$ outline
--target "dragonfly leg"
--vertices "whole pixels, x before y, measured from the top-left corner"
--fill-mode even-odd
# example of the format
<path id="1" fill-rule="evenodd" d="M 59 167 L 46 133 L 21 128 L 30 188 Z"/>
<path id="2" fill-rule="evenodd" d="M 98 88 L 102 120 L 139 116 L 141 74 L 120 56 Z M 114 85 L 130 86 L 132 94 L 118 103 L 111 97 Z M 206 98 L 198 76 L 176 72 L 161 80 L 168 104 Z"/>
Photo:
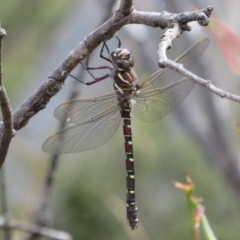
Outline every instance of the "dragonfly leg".
<path id="1" fill-rule="evenodd" d="M 111 70 L 112 68 L 109 66 L 104 65 L 102 66 L 90 67 L 88 66 L 89 60 L 89 55 L 86 60 L 86 64 L 84 64 L 81 62 L 82 67 L 87 71 L 94 80 L 89 82 L 84 82 L 81 80 L 70 74 L 69 75 L 76 80 L 86 85 L 91 85 L 98 82 L 103 80 L 111 76 L 111 74 L 106 74 L 103 76 L 98 78 L 93 75 L 90 70 L 98 70 L 107 69 Z M 103 40 L 103 44 L 100 53 L 100 57 L 109 62 L 112 63 L 112 60 L 104 56 L 103 55 L 104 48 L 106 48 L 106 50 L 110 56 L 110 52 L 108 47 L 105 40 L 104 42 Z M 122 47 L 121 46 L 121 42 L 119 38 L 120 37 L 114 36 L 117 38 L 118 42 L 118 48 Z"/>
<path id="2" fill-rule="evenodd" d="M 118 36 L 114 36 L 117 38 L 118 42 L 118 48 L 121 48 L 121 41 L 119 37 Z"/>
<path id="3" fill-rule="evenodd" d="M 97 79 L 96 78 L 90 71 L 91 70 L 98 70 L 107 69 L 111 70 L 111 67 L 109 66 L 100 66 L 92 67 L 88 67 L 88 64 L 87 66 L 88 62 L 85 66 L 81 61 L 81 63 L 82 67 L 88 72 L 93 79 Z"/>
<path id="4" fill-rule="evenodd" d="M 108 53 L 109 56 L 110 54 L 110 52 L 108 47 L 105 40 L 104 42 L 103 40 L 103 45 L 100 52 L 100 57 L 105 60 L 111 63 L 112 61 L 112 60 L 104 56 L 103 55 L 104 48 L 106 48 L 106 49 Z"/>
<path id="5" fill-rule="evenodd" d="M 105 42 L 104 40 L 103 45 L 100 52 L 100 57 L 105 60 L 111 63 L 112 61 L 112 60 L 104 56 L 103 55 L 104 48 L 106 48 L 106 49 L 108 53 L 109 56 L 110 54 L 110 52 L 108 47 L 106 43 L 106 40 Z M 117 38 L 118 42 L 118 48 L 122 47 L 121 46 L 121 41 L 118 36 L 114 36 Z"/>
<path id="6" fill-rule="evenodd" d="M 104 76 L 97 78 L 95 78 L 95 76 L 93 81 L 85 82 L 83 82 L 83 81 L 70 74 L 68 75 L 71 76 L 71 77 L 85 85 L 91 85 L 98 82 L 103 80 L 111 76 L 111 74 L 105 74 Z"/>

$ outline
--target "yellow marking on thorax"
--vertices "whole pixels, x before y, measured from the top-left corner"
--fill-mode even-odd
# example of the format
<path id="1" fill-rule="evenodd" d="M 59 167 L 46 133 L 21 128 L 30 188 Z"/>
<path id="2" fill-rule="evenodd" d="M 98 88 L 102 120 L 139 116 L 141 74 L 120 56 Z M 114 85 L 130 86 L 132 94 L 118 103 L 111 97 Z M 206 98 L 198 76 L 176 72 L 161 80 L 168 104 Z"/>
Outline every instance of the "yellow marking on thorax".
<path id="1" fill-rule="evenodd" d="M 118 57 L 122 55 L 123 53 L 128 51 L 129 50 L 126 49 L 122 50 L 120 53 L 119 51 Z"/>
<path id="2" fill-rule="evenodd" d="M 122 95 L 124 93 L 122 89 L 115 83 L 114 86 L 115 84 L 115 86 Z"/>
<path id="3" fill-rule="evenodd" d="M 129 82 L 123 78 L 121 74 L 119 73 L 118 72 L 118 77 L 124 82 L 128 84 L 129 84 Z"/>
<path id="4" fill-rule="evenodd" d="M 129 77 L 130 78 L 132 78 L 130 74 L 131 73 L 125 72 Z"/>

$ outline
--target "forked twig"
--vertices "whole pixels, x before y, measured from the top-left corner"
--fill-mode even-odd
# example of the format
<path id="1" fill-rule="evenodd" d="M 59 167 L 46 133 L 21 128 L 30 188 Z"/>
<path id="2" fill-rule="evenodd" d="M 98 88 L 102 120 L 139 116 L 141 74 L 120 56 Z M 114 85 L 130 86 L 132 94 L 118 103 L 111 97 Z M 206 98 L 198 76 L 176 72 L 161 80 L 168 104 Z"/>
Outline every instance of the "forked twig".
<path id="1" fill-rule="evenodd" d="M 158 52 L 159 58 L 159 66 L 162 67 L 166 67 L 171 69 L 177 72 L 196 83 L 208 89 L 209 90 L 222 98 L 226 98 L 233 101 L 240 102 L 240 96 L 232 94 L 219 88 L 218 88 L 212 84 L 210 80 L 206 80 L 202 78 L 201 78 L 189 71 L 185 69 L 183 65 L 177 63 L 167 58 L 166 54 L 166 50 L 170 48 L 172 45 L 172 41 L 179 36 L 182 30 L 179 24 L 175 23 L 172 28 L 169 28 L 163 36 L 159 44 L 159 48 Z"/>
<path id="2" fill-rule="evenodd" d="M 119 29 L 128 24 L 142 24 L 153 27 L 165 29 L 170 27 L 174 22 L 178 22 L 185 30 L 190 30 L 186 23 L 193 21 L 198 21 L 200 25 L 206 26 L 209 21 L 209 17 L 212 10 L 212 7 L 197 11 L 187 13 L 175 14 L 164 12 L 160 13 L 156 12 L 141 12 L 134 9 L 131 11 L 126 9 L 132 9 L 133 7 L 129 7 L 129 1 L 121 1 L 120 6 L 110 19 L 103 24 L 91 33 L 72 51 L 58 68 L 36 89 L 34 93 L 25 100 L 16 110 L 13 115 L 13 125 L 15 130 L 18 130 L 25 126 L 29 121 L 29 119 L 41 110 L 45 108 L 50 99 L 60 91 L 65 80 L 69 73 L 85 58 L 103 41 L 111 38 Z M 3 132 L 3 124 L 0 124 L 0 132 Z"/>

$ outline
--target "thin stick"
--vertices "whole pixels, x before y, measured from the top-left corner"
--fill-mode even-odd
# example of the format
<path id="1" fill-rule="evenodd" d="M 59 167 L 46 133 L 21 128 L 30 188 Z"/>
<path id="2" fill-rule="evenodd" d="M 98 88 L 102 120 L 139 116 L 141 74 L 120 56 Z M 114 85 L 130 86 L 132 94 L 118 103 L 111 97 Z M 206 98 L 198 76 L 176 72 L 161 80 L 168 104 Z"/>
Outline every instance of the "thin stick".
<path id="1" fill-rule="evenodd" d="M 2 137 L 0 157 L 0 170 L 1 168 L 0 174 L 1 194 L 2 209 L 2 213 L 4 218 L 5 224 L 4 230 L 5 238 L 7 240 L 11 240 L 11 232 L 8 225 L 9 219 L 8 213 L 7 198 L 6 188 L 5 177 L 5 173 L 3 167 L 1 170 L 2 164 L 4 163 L 10 143 L 11 140 L 13 135 L 13 128 L 12 115 L 8 97 L 5 89 L 3 83 L 2 59 L 3 41 L 4 36 L 6 35 L 6 31 L 4 29 L 0 28 L 0 104 L 3 117 L 4 129 L 3 127 Z"/>
<path id="2" fill-rule="evenodd" d="M 12 113 L 9 101 L 6 90 L 5 89 L 3 83 L 2 59 L 3 39 L 6 34 L 6 32 L 4 29 L 0 28 L 0 104 L 3 117 L 3 127 L 1 132 L 0 133 L 0 140 L 1 138 L 0 147 L 0 169 L 4 162 L 6 157 L 11 140 L 13 136 L 14 132 L 13 128 Z"/>
<path id="3" fill-rule="evenodd" d="M 15 229 L 31 233 L 37 233 L 43 236 L 54 239 L 61 240 L 72 240 L 72 237 L 67 233 L 60 231 L 44 227 L 40 227 L 35 225 L 22 222 L 19 222 L 15 220 L 10 220 L 9 223 L 9 228 L 14 229 Z M 4 228 L 5 226 L 5 220 L 1 218 L 0 219 L 0 228 Z"/>
<path id="4" fill-rule="evenodd" d="M 1 204 L 3 219 L 3 225 L 5 237 L 5 240 L 11 240 L 11 231 L 9 225 L 9 217 L 7 201 L 6 183 L 5 180 L 5 167 L 1 167 L 3 168 L 0 171 L 0 182 L 1 200 Z"/>
<path id="5" fill-rule="evenodd" d="M 168 48 L 172 46 L 172 41 L 179 36 L 181 32 L 181 28 L 178 23 L 174 23 L 172 28 L 168 29 L 164 35 L 163 36 L 159 44 L 159 48 L 158 52 L 159 58 L 159 66 L 162 67 L 166 67 L 173 70 L 177 72 L 196 83 L 208 89 L 209 90 L 222 98 L 226 98 L 233 101 L 240 102 L 240 97 L 239 95 L 235 95 L 216 87 L 212 84 L 210 80 L 206 80 L 202 78 L 201 78 L 189 71 L 185 69 L 183 65 L 177 63 L 167 58 L 166 51 Z"/>

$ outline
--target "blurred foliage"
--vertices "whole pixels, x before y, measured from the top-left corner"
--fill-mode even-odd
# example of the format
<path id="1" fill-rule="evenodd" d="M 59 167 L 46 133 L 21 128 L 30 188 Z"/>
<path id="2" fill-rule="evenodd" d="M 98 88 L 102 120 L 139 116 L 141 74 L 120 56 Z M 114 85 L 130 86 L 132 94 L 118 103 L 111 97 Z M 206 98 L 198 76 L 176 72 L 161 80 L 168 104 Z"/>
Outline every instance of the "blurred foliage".
<path id="1" fill-rule="evenodd" d="M 68 8 L 74 4 L 74 1 L 61 0 L 63 1 L 54 0 L 50 2 L 46 0 L 32 1 L 23 0 L 15 1 L 2 0 L 1 3 L 0 14 L 1 26 L 6 29 L 7 35 L 4 40 L 4 72 L 5 86 L 9 93 L 10 94 L 15 91 L 21 86 L 26 83 L 26 78 L 30 69 L 36 64 L 40 49 L 45 45 L 49 44 L 49 41 L 52 36 L 51 31 L 58 26 L 59 20 L 62 19 Z"/>
<path id="2" fill-rule="evenodd" d="M 64 189 L 64 193 L 59 196 L 60 200 L 60 204 L 61 208 L 57 208 L 55 216 L 57 220 L 56 223 L 56 227 L 65 231 L 70 232 L 74 239 L 97 239 L 101 240 L 108 239 L 116 239 L 114 238 L 122 228 L 121 226 L 107 209 L 102 202 L 98 197 L 94 196 L 94 192 L 90 192 L 88 188 L 84 189 L 84 185 L 80 187 L 79 191 L 76 191 L 76 188 L 69 185 Z M 68 211 L 64 213 L 59 209 L 68 209 Z M 77 183 L 78 179 L 75 180 Z"/>
<path id="3" fill-rule="evenodd" d="M 139 210 L 139 229 L 132 232 L 127 225 L 125 217 L 125 179 L 124 175 L 125 169 L 125 158 L 122 140 L 121 131 L 118 131 L 118 139 L 90 152 L 80 154 L 81 163 L 75 158 L 74 154 L 63 159 L 58 174 L 62 177 L 57 180 L 54 198 L 55 220 L 57 227 L 72 233 L 75 239 L 97 239 L 118 239 L 158 239 L 160 234 L 162 239 L 183 239 L 191 239 L 188 211 L 184 197 L 174 188 L 173 181 L 177 179 L 184 179 L 184 173 L 194 176 L 195 183 L 200 187 L 195 190 L 206 200 L 204 204 L 212 226 L 219 239 L 235 239 L 236 233 L 230 228 L 225 229 L 224 226 L 235 226 L 239 220 L 239 214 L 235 209 L 239 205 L 232 189 L 228 188 L 220 175 L 205 163 L 205 157 L 192 141 L 184 137 L 184 133 L 177 132 L 175 138 L 176 143 L 172 145 L 166 144 L 172 141 L 172 136 L 168 134 L 170 125 L 163 123 L 153 127 L 134 121 L 133 132 L 134 146 L 136 163 L 137 195 L 137 203 Z M 231 202 L 235 203 L 234 207 L 227 203 L 225 197 Z M 117 220 L 113 207 L 118 215 Z M 159 144 L 153 146 L 152 141 Z M 117 195 L 112 200 L 111 195 Z M 143 129 L 142 133 L 136 129 Z M 186 157 L 186 149 L 189 149 Z M 231 216 L 229 220 L 226 216 Z"/>
<path id="4" fill-rule="evenodd" d="M 240 55 L 240 38 L 236 32 L 228 25 L 219 19 L 215 18 L 212 18 L 209 27 L 210 32 L 212 33 L 217 43 L 218 44 L 226 62 L 227 66 L 236 74 L 240 75 L 239 63 Z M 231 41 L 228 40 L 231 39 Z"/>

